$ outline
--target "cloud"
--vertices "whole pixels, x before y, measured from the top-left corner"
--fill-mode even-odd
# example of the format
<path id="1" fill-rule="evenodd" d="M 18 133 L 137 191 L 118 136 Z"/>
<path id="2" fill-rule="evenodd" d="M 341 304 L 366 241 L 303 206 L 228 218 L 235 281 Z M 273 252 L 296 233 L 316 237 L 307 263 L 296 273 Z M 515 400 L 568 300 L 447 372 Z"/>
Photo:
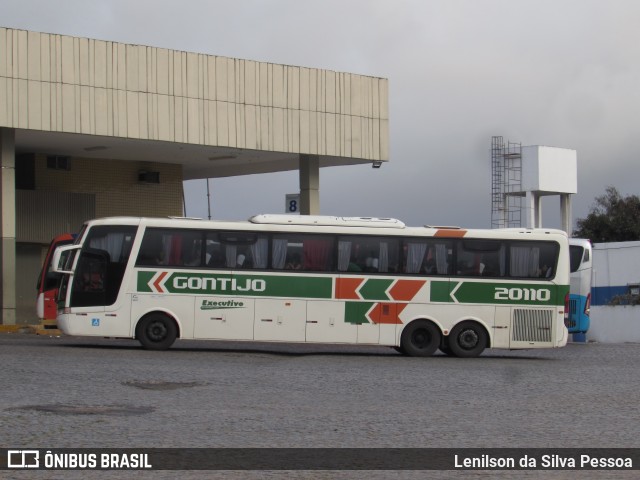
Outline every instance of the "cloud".
<path id="1" fill-rule="evenodd" d="M 58 2 L 24 0 L 4 2 L 3 25 L 264 61 L 329 69 L 389 78 L 391 162 L 375 172 L 367 165 L 326 169 L 321 172 L 321 210 L 327 214 L 395 216 L 411 224 L 442 223 L 484 228 L 490 226 L 490 144 L 492 134 L 526 145 L 539 144 L 571 148 L 578 150 L 579 191 L 574 200 L 574 217 L 585 216 L 594 199 L 610 184 L 627 193 L 638 193 L 637 144 L 640 109 L 640 31 L 640 2 L 585 0 L 327 0 L 320 2 L 305 0 L 182 1 L 74 1 Z M 244 218 L 259 211 L 282 211 L 285 195 L 298 189 L 296 172 L 213 180 L 214 215 L 225 218 Z M 197 194 L 188 193 L 189 210 L 207 216 L 203 181 Z M 542 221 L 559 227 L 553 214 Z"/>

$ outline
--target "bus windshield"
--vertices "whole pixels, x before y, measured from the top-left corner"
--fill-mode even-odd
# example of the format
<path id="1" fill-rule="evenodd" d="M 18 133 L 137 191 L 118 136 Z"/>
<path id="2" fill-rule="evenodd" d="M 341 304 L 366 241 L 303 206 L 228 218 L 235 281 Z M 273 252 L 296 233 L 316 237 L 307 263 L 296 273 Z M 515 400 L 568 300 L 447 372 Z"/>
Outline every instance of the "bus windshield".
<path id="1" fill-rule="evenodd" d="M 577 272 L 582 262 L 583 257 L 585 249 L 579 245 L 570 245 L 570 272 L 572 273 Z"/>
<path id="2" fill-rule="evenodd" d="M 72 287 L 72 307 L 89 306 L 111 305 L 115 302 L 121 287 L 126 266 L 128 262 L 136 229 L 134 226 L 97 226 L 89 230 L 78 258 Z"/>

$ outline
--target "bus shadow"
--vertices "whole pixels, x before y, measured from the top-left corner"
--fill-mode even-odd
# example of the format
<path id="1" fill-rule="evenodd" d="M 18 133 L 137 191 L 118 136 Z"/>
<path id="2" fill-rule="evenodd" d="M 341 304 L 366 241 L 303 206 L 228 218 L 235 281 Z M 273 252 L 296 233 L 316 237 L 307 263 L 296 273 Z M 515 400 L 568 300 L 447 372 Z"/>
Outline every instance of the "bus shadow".
<path id="1" fill-rule="evenodd" d="M 105 340 L 105 343 L 67 343 L 55 345 L 58 347 L 96 350 L 125 351 L 136 351 L 161 355 L 174 352 L 189 353 L 203 352 L 211 353 L 245 354 L 290 357 L 299 357 L 322 356 L 398 358 L 414 361 L 442 360 L 456 362 L 468 361 L 479 362 L 492 360 L 551 361 L 557 358 L 529 355 L 524 355 L 520 353 L 486 351 L 479 357 L 467 359 L 446 355 L 438 351 L 431 357 L 409 357 L 398 352 L 391 347 L 371 347 L 335 346 L 327 347 L 311 346 L 303 344 L 260 344 L 244 345 L 237 343 L 223 345 L 219 344 L 213 344 L 200 345 L 205 342 L 179 341 L 166 351 L 154 351 L 145 349 L 133 340 L 116 340 L 112 344 Z"/>

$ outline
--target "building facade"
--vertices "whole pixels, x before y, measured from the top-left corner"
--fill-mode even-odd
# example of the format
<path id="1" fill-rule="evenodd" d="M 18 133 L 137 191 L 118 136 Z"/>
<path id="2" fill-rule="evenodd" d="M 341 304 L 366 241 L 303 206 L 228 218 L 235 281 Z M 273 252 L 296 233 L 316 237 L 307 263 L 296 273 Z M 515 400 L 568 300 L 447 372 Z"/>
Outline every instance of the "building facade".
<path id="1" fill-rule="evenodd" d="M 31 323 L 35 316 L 33 288 L 47 242 L 58 233 L 76 231 L 85 219 L 113 215 L 180 216 L 183 211 L 183 180 L 299 169 L 302 213 L 319 213 L 319 167 L 387 162 L 389 158 L 388 123 L 388 83 L 386 79 L 311 68 L 289 66 L 159 48 L 0 27 L 0 140 L 2 199 L 2 286 L 1 290 L 2 324 Z"/>

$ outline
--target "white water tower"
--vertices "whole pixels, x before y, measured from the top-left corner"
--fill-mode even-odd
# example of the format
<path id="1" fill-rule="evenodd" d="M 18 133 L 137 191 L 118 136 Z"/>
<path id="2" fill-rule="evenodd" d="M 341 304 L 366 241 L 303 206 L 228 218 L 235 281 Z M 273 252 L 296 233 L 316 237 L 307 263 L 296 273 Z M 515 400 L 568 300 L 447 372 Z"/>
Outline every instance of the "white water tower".
<path id="1" fill-rule="evenodd" d="M 526 226 L 531 228 L 542 227 L 541 197 L 545 196 L 556 195 L 560 196 L 561 225 L 563 230 L 570 234 L 572 229 L 571 194 L 577 194 L 577 152 L 571 149 L 543 146 L 527 146 L 522 148 L 522 192 L 525 196 L 525 203 L 524 207 Z"/>
<path id="2" fill-rule="evenodd" d="M 508 143 L 506 148 L 501 137 L 493 137 L 492 154 L 493 181 L 492 194 L 492 227 L 523 226 L 530 228 L 542 227 L 542 218 L 541 199 L 545 196 L 556 195 L 560 197 L 560 205 L 562 229 L 570 235 L 572 230 L 571 195 L 577 194 L 577 152 L 571 149 L 543 146 L 528 146 L 522 147 L 518 144 Z M 522 211 L 524 219 L 519 216 Z"/>

